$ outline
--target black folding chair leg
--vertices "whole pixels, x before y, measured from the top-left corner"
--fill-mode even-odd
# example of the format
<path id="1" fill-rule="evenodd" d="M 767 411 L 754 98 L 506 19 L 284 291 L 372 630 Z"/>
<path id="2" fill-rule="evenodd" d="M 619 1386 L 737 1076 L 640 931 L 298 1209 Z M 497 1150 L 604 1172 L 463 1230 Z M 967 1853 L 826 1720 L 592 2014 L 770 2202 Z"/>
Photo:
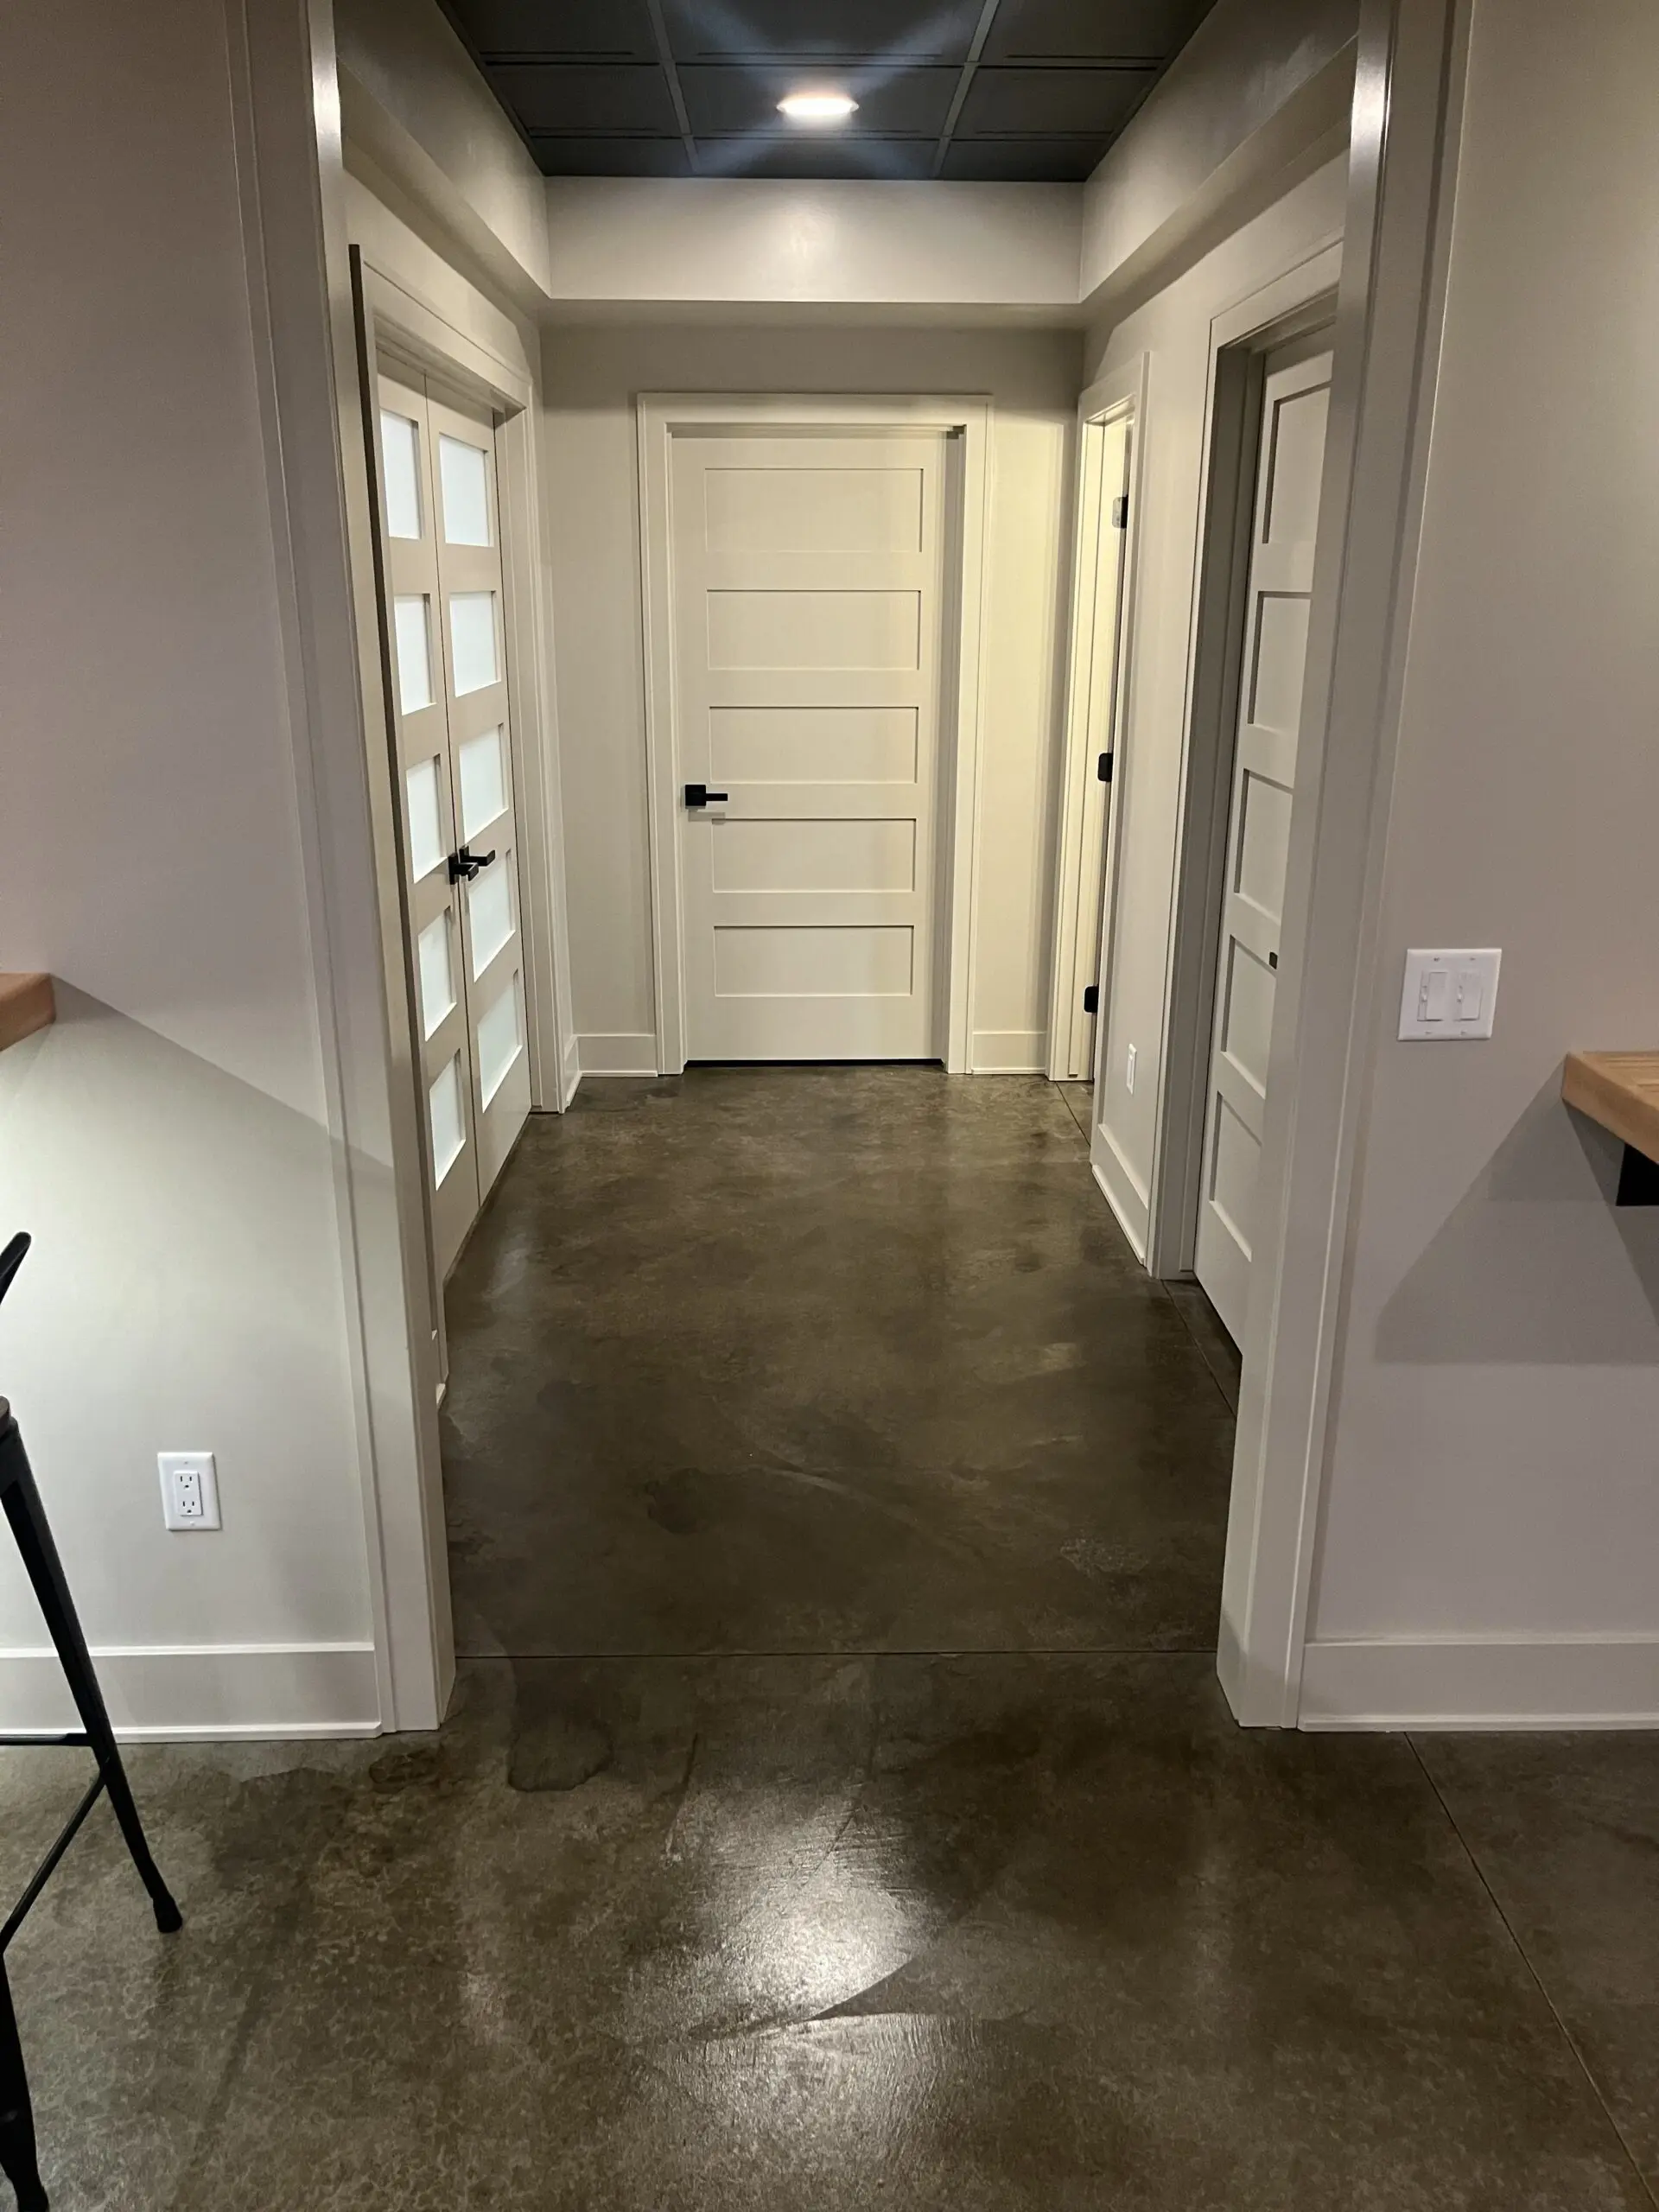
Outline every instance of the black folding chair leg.
<path id="1" fill-rule="evenodd" d="M 48 2199 L 39 2172 L 31 2103 L 18 2030 L 3 1963 L 0 1960 L 0 2165 L 16 2195 L 17 2212 L 48 2212 Z"/>
<path id="2" fill-rule="evenodd" d="M 151 1855 L 44 1510 L 15 1421 L 0 1426 L 0 1495 L 16 1542 L 66 1674 L 71 1693 L 118 1821 L 136 1867 L 152 1900 L 157 1927 L 164 1933 L 178 1932 L 183 1918 Z"/>

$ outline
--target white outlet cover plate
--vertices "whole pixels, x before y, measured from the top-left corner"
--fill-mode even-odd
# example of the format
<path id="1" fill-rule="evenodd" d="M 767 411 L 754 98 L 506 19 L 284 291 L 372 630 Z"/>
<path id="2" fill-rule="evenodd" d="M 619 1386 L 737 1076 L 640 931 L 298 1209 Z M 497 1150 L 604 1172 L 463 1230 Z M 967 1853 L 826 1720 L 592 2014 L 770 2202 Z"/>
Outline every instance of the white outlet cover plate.
<path id="1" fill-rule="evenodd" d="M 1501 959 L 1499 949 L 1412 949 L 1406 955 L 1399 1032 L 1400 1039 L 1429 1041 L 1465 1041 L 1491 1038 Z"/>
<path id="2" fill-rule="evenodd" d="M 164 1452 L 157 1455 L 165 1524 L 169 1530 L 185 1532 L 220 1529 L 221 1522 L 214 1457 L 211 1452 Z M 200 1510 L 194 1512 L 188 1509 L 193 1491 Z"/>

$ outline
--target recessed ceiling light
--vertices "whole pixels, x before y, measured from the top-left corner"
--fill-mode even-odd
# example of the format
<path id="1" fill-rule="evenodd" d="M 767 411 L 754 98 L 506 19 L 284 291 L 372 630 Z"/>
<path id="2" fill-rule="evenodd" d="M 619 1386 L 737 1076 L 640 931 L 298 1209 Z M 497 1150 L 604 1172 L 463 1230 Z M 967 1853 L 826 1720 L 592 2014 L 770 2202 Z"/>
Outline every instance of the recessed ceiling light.
<path id="1" fill-rule="evenodd" d="M 804 124 L 831 124 L 843 121 L 856 111 L 858 103 L 847 94 L 831 91 L 803 91 L 788 95 L 778 103 L 779 111 L 794 122 Z"/>

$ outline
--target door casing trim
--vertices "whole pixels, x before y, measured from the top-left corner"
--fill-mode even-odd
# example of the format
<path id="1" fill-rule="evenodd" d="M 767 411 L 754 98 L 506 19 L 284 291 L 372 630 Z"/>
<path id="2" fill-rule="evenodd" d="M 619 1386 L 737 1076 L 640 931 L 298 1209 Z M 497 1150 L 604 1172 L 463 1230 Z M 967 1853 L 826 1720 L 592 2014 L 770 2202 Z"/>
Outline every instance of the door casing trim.
<path id="1" fill-rule="evenodd" d="M 672 438 L 679 431 L 820 431 L 826 429 L 935 432 L 960 438 L 960 478 L 947 548 L 939 736 L 938 944 L 937 1028 L 948 1071 L 971 1072 L 974 937 L 978 889 L 980 760 L 993 403 L 988 397 L 856 396 L 642 393 L 637 399 L 641 581 L 657 1071 L 677 1075 L 685 1066 L 686 1021 L 679 812 L 679 741 L 676 713 L 671 608 L 671 466 Z"/>

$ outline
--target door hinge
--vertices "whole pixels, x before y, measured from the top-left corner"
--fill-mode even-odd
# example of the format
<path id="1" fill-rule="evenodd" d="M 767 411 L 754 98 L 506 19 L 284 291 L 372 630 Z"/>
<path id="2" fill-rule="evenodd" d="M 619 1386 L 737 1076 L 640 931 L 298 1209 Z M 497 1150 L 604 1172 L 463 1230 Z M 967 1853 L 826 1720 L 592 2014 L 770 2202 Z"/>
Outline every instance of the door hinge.
<path id="1" fill-rule="evenodd" d="M 1096 982 L 1085 987 L 1083 995 L 1083 1009 L 1085 1014 L 1093 1015 L 1098 1014 L 1099 987 Z"/>
<path id="2" fill-rule="evenodd" d="M 1121 530 L 1127 529 L 1128 515 L 1128 495 L 1119 495 L 1113 499 L 1111 509 L 1111 524 L 1114 528 Z"/>
<path id="3" fill-rule="evenodd" d="M 1113 754 L 1109 752 L 1103 752 L 1097 758 L 1097 777 L 1100 781 L 1109 784 L 1112 780 L 1113 772 Z"/>

